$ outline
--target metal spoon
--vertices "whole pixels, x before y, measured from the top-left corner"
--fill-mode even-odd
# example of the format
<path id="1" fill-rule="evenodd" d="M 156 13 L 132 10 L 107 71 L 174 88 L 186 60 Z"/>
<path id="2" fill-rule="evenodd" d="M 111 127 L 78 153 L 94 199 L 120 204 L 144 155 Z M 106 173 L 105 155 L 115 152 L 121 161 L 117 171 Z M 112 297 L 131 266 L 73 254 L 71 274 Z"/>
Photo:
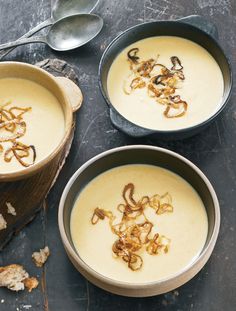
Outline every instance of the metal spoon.
<path id="1" fill-rule="evenodd" d="M 71 15 L 89 13 L 94 9 L 97 4 L 98 4 L 99 0 L 56 0 L 53 5 L 52 8 L 52 18 L 51 16 L 52 23 L 58 20 Z"/>
<path id="2" fill-rule="evenodd" d="M 99 1 L 100 0 L 57 0 L 53 2 L 52 8 L 51 17 L 33 28 L 21 37 L 20 38 L 20 39 L 27 38 L 31 36 L 42 29 L 51 25 L 57 21 L 65 17 L 72 15 L 78 14 L 89 13 L 95 8 Z M 4 57 L 15 48 L 15 47 L 2 52 L 0 55 L 0 60 Z"/>
<path id="3" fill-rule="evenodd" d="M 0 50 L 30 43 L 45 43 L 54 50 L 59 51 L 65 51 L 77 48 L 85 44 L 94 38 L 101 30 L 103 26 L 103 19 L 95 14 L 77 14 L 79 15 L 74 15 L 63 18 L 53 24 L 50 30 L 46 36 L 41 36 L 29 38 L 25 38 L 17 40 L 16 41 L 0 45 Z"/>

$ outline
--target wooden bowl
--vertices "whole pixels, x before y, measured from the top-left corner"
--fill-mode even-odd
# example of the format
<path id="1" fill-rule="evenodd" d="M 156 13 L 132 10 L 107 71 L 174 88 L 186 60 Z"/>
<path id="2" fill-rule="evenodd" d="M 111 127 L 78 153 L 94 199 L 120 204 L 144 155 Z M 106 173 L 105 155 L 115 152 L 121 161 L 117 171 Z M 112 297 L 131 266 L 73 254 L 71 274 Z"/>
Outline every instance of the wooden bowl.
<path id="1" fill-rule="evenodd" d="M 22 179 L 30 176 L 37 173 L 44 168 L 55 159 L 55 158 L 64 146 L 70 134 L 71 129 L 73 120 L 73 112 L 77 110 L 81 106 L 82 96 L 80 89 L 70 80 L 66 78 L 62 77 L 55 77 L 48 73 L 44 70 L 32 65 L 24 63 L 16 62 L 2 62 L 0 65 L 0 78 L 21 78 L 33 81 L 41 85 L 47 89 L 53 94 L 54 94 L 61 106 L 64 114 L 65 124 L 65 128 L 64 135 L 60 142 L 54 150 L 46 157 L 40 161 L 27 168 L 22 167 L 20 171 L 5 173 L 0 173 L 0 181 L 9 181 Z"/>
<path id="2" fill-rule="evenodd" d="M 136 145 L 138 146 L 128 146 L 116 148 L 102 153 L 91 159 L 76 171 L 69 181 L 62 195 L 59 208 L 58 218 L 60 234 L 66 251 L 71 261 L 78 271 L 90 281 L 94 284 L 110 292 L 124 296 L 141 297 L 157 295 L 170 291 L 184 284 L 196 275 L 206 263 L 212 252 L 216 242 L 219 230 L 220 222 L 220 210 L 217 197 L 213 188 L 206 176 L 192 163 L 188 160 L 174 152 L 161 148 L 149 146 Z M 112 168 L 127 164 L 147 164 L 159 166 L 167 169 L 177 174 L 185 179 L 199 194 L 205 206 L 208 218 L 208 233 L 205 245 L 199 256 L 190 265 L 171 277 L 155 282 L 135 284 L 117 281 L 106 277 L 89 267 L 79 256 L 73 244 L 70 231 L 70 218 L 72 209 L 79 192 L 95 177 L 104 172 Z"/>

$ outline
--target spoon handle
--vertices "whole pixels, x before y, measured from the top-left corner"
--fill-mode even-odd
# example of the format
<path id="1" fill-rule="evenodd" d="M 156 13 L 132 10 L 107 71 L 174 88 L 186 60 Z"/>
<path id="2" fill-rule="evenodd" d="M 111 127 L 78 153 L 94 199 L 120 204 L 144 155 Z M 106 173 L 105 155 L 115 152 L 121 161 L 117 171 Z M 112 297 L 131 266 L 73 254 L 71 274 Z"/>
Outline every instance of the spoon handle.
<path id="1" fill-rule="evenodd" d="M 21 39 L 11 42 L 3 44 L 0 45 L 0 50 L 6 49 L 23 45 L 31 43 L 43 43 L 47 44 L 45 36 L 37 36 L 39 37 L 25 38 Z"/>
<path id="2" fill-rule="evenodd" d="M 19 39 L 19 40 L 25 38 L 31 37 L 32 35 L 46 27 L 47 27 L 53 24 L 53 19 L 51 18 L 49 18 L 36 26 L 30 30 L 22 36 Z M 0 59 L 2 59 L 4 57 L 13 50 L 16 48 L 14 47 L 1 52 L 0 55 Z"/>

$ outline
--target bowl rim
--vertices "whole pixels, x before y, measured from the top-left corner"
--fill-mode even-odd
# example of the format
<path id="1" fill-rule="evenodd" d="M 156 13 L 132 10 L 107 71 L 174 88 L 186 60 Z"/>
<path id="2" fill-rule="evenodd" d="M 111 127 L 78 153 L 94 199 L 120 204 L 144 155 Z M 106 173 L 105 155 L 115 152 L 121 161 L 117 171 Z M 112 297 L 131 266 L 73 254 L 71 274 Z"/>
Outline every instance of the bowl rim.
<path id="1" fill-rule="evenodd" d="M 59 229 L 62 241 L 67 252 L 72 259 L 72 263 L 74 260 L 83 270 L 96 279 L 104 283 L 114 286 L 121 287 L 127 289 L 146 289 L 158 285 L 160 285 L 177 280 L 197 266 L 203 259 L 207 257 L 209 252 L 211 254 L 217 240 L 220 226 L 220 206 L 214 189 L 207 177 L 205 175 L 197 166 L 187 159 L 179 154 L 164 148 L 148 145 L 130 145 L 115 148 L 105 151 L 93 157 L 83 164 L 72 176 L 65 187 L 60 200 L 58 212 L 58 221 Z M 142 283 L 133 283 L 120 281 L 104 276 L 89 266 L 79 255 L 72 246 L 67 237 L 64 224 L 64 217 L 65 201 L 70 190 L 76 180 L 85 169 L 98 160 L 110 154 L 127 150 L 134 150 L 132 149 L 151 150 L 167 154 L 179 159 L 195 171 L 204 182 L 210 193 L 213 201 L 214 209 L 214 227 L 210 238 L 208 244 L 204 246 L 199 255 L 189 264 L 178 272 L 171 276 L 157 281 Z"/>
<path id="2" fill-rule="evenodd" d="M 29 68 L 41 74 L 41 77 L 45 76 L 51 80 L 56 84 L 61 93 L 60 95 L 63 99 L 64 104 L 65 102 L 65 110 L 63 111 L 64 117 L 64 125 L 65 127 L 63 136 L 58 144 L 56 148 L 52 149 L 52 151 L 45 157 L 31 166 L 15 171 L 3 173 L 0 173 L 0 181 L 9 181 L 16 180 L 30 176 L 38 172 L 42 168 L 51 162 L 59 152 L 69 137 L 71 125 L 73 120 L 73 115 L 72 108 L 63 89 L 59 84 L 54 76 L 43 69 L 34 65 L 22 62 L 12 61 L 8 61 L 4 62 L 0 62 L 0 68 L 3 66 L 9 66 L 13 67 L 16 66 L 20 66 L 24 71 L 24 68 Z M 61 106 L 64 105 L 62 102 L 58 100 Z M 12 78 L 13 76 L 8 75 Z M 29 78 L 28 80 L 32 81 Z"/>
<path id="3" fill-rule="evenodd" d="M 179 134 L 184 133 L 187 131 L 193 131 L 198 128 L 203 127 L 215 119 L 225 108 L 230 98 L 232 90 L 233 84 L 233 78 L 232 67 L 229 59 L 221 46 L 217 40 L 212 36 L 206 32 L 195 26 L 191 24 L 185 22 L 180 20 L 165 20 L 146 22 L 138 24 L 128 28 L 116 36 L 108 45 L 104 51 L 100 60 L 98 69 L 99 87 L 103 97 L 106 103 L 109 108 L 114 110 L 117 114 L 128 122 L 133 126 L 138 127 L 140 130 L 149 131 L 151 135 L 152 133 L 163 134 Z M 206 119 L 194 125 L 178 129 L 166 130 L 159 130 L 146 127 L 137 124 L 129 120 L 118 111 L 114 106 L 110 100 L 108 95 L 103 86 L 102 77 L 101 79 L 104 64 L 104 60 L 111 47 L 124 36 L 129 32 L 137 28 L 141 28 L 147 25 L 156 24 L 161 24 L 181 24 L 186 26 L 193 30 L 201 33 L 207 36 L 213 43 L 221 52 L 225 59 L 229 70 L 229 90 L 224 99 L 223 97 L 221 103 L 214 113 L 212 114 Z M 117 55 L 122 52 L 126 48 L 122 48 Z M 151 38 L 149 36 L 142 39 Z M 193 40 L 187 39 L 190 41 L 194 42 Z M 174 36 L 177 37 L 183 37 L 179 36 Z"/>

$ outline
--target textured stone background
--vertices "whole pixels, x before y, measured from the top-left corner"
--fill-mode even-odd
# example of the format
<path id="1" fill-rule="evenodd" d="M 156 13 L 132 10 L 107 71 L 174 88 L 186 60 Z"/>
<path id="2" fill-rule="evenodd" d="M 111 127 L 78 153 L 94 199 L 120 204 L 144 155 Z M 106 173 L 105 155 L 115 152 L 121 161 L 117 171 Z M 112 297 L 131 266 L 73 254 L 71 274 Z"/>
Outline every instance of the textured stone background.
<path id="1" fill-rule="evenodd" d="M 147 21 L 178 18 L 192 14 L 200 14 L 216 24 L 219 30 L 220 42 L 230 59 L 234 70 L 236 66 L 236 0 L 119 0 L 101 0 L 95 11 L 104 18 L 105 24 L 103 31 L 96 39 L 87 45 L 72 52 L 57 53 L 42 44 L 28 45 L 17 49 L 5 59 L 34 63 L 48 57 L 56 57 L 68 61 L 77 67 L 80 85 L 84 95 L 84 104 L 77 117 L 77 129 L 71 152 L 57 182 L 48 199 L 48 207 L 39 214 L 35 220 L 15 237 L 0 255 L 0 265 L 19 263 L 25 265 L 32 275 L 38 275 L 42 280 L 42 285 L 30 294 L 26 292 L 14 293 L 0 288 L 0 311 L 26 310 L 28 305 L 29 310 L 73 311 L 78 310 L 100 311 L 107 310 L 146 310 L 150 311 L 163 310 L 230 311 L 236 308 L 236 263 L 235 259 L 236 251 L 235 235 L 236 225 L 235 189 L 236 183 L 236 152 L 235 148 L 236 124 L 235 87 L 228 107 L 222 117 L 201 134 L 186 140 L 167 143 L 148 139 L 135 140 L 126 137 L 113 128 L 108 117 L 108 111 L 99 90 L 97 73 L 99 60 L 106 46 L 116 35 L 131 26 Z M 97 154 L 110 148 L 133 143 L 153 144 L 171 149 L 185 156 L 199 166 L 212 182 L 220 200 L 222 216 L 220 236 L 212 257 L 202 271 L 191 281 L 177 290 L 161 296 L 142 299 L 133 299 L 115 296 L 99 289 L 86 281 L 72 266 L 65 253 L 61 243 L 57 226 L 57 207 L 64 186 L 74 171 L 87 160 Z M 0 0 L 0 42 L 3 43 L 17 38 L 29 29 L 50 16 L 50 2 L 46 0 Z M 47 243 L 52 251 L 51 257 L 43 270 L 35 268 L 31 262 L 31 252 Z"/>

